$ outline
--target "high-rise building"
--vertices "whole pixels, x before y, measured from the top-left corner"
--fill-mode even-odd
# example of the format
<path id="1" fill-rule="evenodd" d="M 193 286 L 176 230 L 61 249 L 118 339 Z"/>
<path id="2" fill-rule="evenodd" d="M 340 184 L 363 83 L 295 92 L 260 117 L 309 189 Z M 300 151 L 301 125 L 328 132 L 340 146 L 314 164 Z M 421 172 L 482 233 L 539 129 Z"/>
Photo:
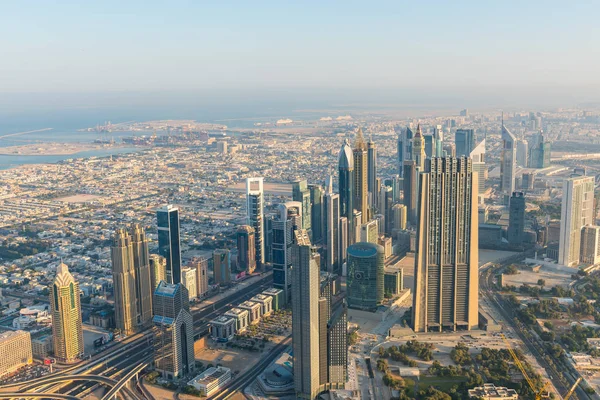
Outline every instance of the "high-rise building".
<path id="1" fill-rule="evenodd" d="M 425 157 L 428 158 L 434 156 L 435 149 L 434 140 L 434 136 L 429 134 L 423 134 L 422 136 L 424 145 Z"/>
<path id="2" fill-rule="evenodd" d="M 331 273 L 337 273 L 340 265 L 340 239 L 343 235 L 347 238 L 349 233 L 341 231 L 340 226 L 340 207 L 341 209 L 340 195 L 332 193 L 331 180 L 329 186 L 328 184 L 327 192 L 324 197 L 324 238 L 323 242 L 326 246 L 325 269 Z"/>
<path id="3" fill-rule="evenodd" d="M 113 242 L 111 250 L 115 319 L 115 327 L 125 335 L 129 335 L 135 332 L 137 328 L 136 278 L 135 273 L 131 237 L 125 229 L 117 229 L 113 238 Z"/>
<path id="4" fill-rule="evenodd" d="M 339 227 L 338 231 L 339 237 L 339 252 L 338 263 L 336 268 L 327 268 L 327 271 L 331 273 L 339 274 L 341 273 L 343 264 L 346 262 L 347 256 L 347 249 L 349 245 L 348 230 L 348 221 L 346 217 L 339 217 Z"/>
<path id="5" fill-rule="evenodd" d="M 365 143 L 363 135 L 362 128 L 359 128 L 357 133 L 353 151 L 354 167 L 354 179 L 353 190 L 354 198 L 353 202 L 354 208 L 361 212 L 363 217 L 363 222 L 369 221 L 368 194 L 368 188 L 367 184 L 368 178 L 368 160 L 366 143 Z"/>
<path id="6" fill-rule="evenodd" d="M 198 297 L 197 282 L 197 272 L 195 268 L 185 267 L 182 270 L 182 285 L 187 289 L 189 298 L 190 300 L 194 298 Z"/>
<path id="7" fill-rule="evenodd" d="M 472 161 L 472 166 L 473 170 L 478 176 L 478 193 L 481 194 L 485 193 L 486 189 L 487 169 L 485 162 L 486 144 L 486 140 L 484 139 L 471 151 L 470 155 L 469 155 Z"/>
<path id="8" fill-rule="evenodd" d="M 59 361 L 69 363 L 77 361 L 78 357 L 84 353 L 84 348 L 79 284 L 74 279 L 70 273 L 67 266 L 61 262 L 57 269 L 56 276 L 50 288 L 50 300 L 52 319 L 52 328 L 54 355 Z"/>
<path id="9" fill-rule="evenodd" d="M 404 165 L 403 192 L 403 203 L 407 208 L 408 222 L 415 227 L 417 223 L 417 185 L 418 173 L 416 163 L 415 161 L 407 161 Z"/>
<path id="10" fill-rule="evenodd" d="M 403 178 L 404 170 L 404 163 L 413 159 L 413 133 L 410 127 L 407 127 L 404 131 L 400 126 L 395 130 L 398 134 L 397 147 L 398 162 L 399 174 Z"/>
<path id="11" fill-rule="evenodd" d="M 306 180 L 300 180 L 293 183 L 292 188 L 292 200 L 300 202 L 302 205 L 302 225 L 301 229 L 307 230 L 310 236 L 312 236 L 311 205 L 311 200 L 310 191 Z"/>
<path id="12" fill-rule="evenodd" d="M 595 265 L 600 263 L 600 226 L 587 225 L 582 228 L 581 235 L 581 241 L 580 262 L 590 265 Z"/>
<path id="13" fill-rule="evenodd" d="M 393 196 L 393 191 L 391 187 L 382 185 L 379 198 L 380 201 L 379 206 L 379 212 L 384 218 L 384 223 L 380 226 L 380 230 L 384 233 L 389 234 L 391 233 Z"/>
<path id="14" fill-rule="evenodd" d="M 348 307 L 363 310 L 375 311 L 378 305 L 383 301 L 384 295 L 384 250 L 382 246 L 372 243 L 359 242 L 348 247 L 347 254 L 347 297 Z"/>
<path id="15" fill-rule="evenodd" d="M 515 187 L 516 157 L 516 137 L 504 126 L 503 119 L 502 122 L 501 130 L 502 144 L 501 167 L 501 190 L 506 194 L 510 194 L 514 191 Z"/>
<path id="16" fill-rule="evenodd" d="M 170 205 L 157 209 L 158 243 L 158 254 L 166 258 L 166 274 L 168 283 L 179 283 L 181 279 L 181 262 L 180 239 L 179 208 Z"/>
<path id="17" fill-rule="evenodd" d="M 265 249 L 264 220 L 263 208 L 264 204 L 263 179 L 262 177 L 257 177 L 255 178 L 247 178 L 246 183 L 247 211 L 248 225 L 254 228 L 255 234 L 255 251 L 256 267 L 261 269 L 265 261 Z"/>
<path id="18" fill-rule="evenodd" d="M 348 320 L 347 313 L 347 307 L 345 301 L 341 300 L 336 304 L 332 304 L 330 314 L 329 320 L 327 324 L 327 365 L 328 369 L 327 384 L 327 388 L 332 389 L 343 389 L 348 378 L 348 372 L 347 368 L 348 362 L 348 331 L 347 324 Z"/>
<path id="19" fill-rule="evenodd" d="M 441 125 L 436 125 L 433 130 L 433 151 L 432 156 L 438 157 L 442 157 L 443 155 L 443 129 Z"/>
<path id="20" fill-rule="evenodd" d="M 420 124 L 417 127 L 416 133 L 413 139 L 413 159 L 416 164 L 417 173 L 423 170 L 425 163 L 425 159 L 427 158 L 425 148 L 425 141 L 421 131 Z"/>
<path id="21" fill-rule="evenodd" d="M 477 175 L 473 173 L 471 159 L 463 158 L 435 158 L 428 160 L 426 171 L 420 175 L 419 223 L 417 233 L 417 249 L 415 257 L 415 291 L 413 301 L 413 328 L 415 332 L 472 329 L 478 326 L 478 236 Z"/>
<path id="22" fill-rule="evenodd" d="M 31 334 L 29 332 L 18 330 L 20 331 L 8 331 L 0 333 L 0 378 L 13 372 L 24 366 L 31 364 L 33 361 Z"/>
<path id="23" fill-rule="evenodd" d="M 136 321 L 137 325 L 141 327 L 147 327 L 151 324 L 152 316 L 152 300 L 153 290 L 149 258 L 148 241 L 146 237 L 144 229 L 138 224 L 133 224 L 130 228 L 131 245 L 133 256 L 133 267 L 135 275 L 135 292 L 137 312 Z"/>
<path id="24" fill-rule="evenodd" d="M 353 203 L 354 199 L 354 157 L 353 152 L 347 140 L 346 139 L 339 153 L 338 161 L 339 177 L 338 187 L 339 189 L 339 212 L 340 216 L 347 217 L 349 226 L 348 228 L 350 233 L 353 230 L 352 219 L 354 207 Z M 331 181 L 329 184 L 328 193 L 332 193 Z"/>
<path id="25" fill-rule="evenodd" d="M 566 266 L 572 266 L 577 264 L 580 258 L 581 240 L 581 230 L 583 226 L 590 225 L 594 225 L 595 221 L 594 216 L 594 183 L 595 181 L 593 176 L 580 176 L 566 179 L 563 183 L 563 192 L 561 210 L 559 249 L 559 263 Z"/>
<path id="26" fill-rule="evenodd" d="M 377 148 L 375 144 L 371 137 L 367 143 L 367 188 L 369 195 L 369 204 L 372 209 L 376 207 L 378 203 L 378 192 L 376 187 L 377 169 Z"/>
<path id="27" fill-rule="evenodd" d="M 525 196 L 523 192 L 513 192 L 513 193 L 510 199 L 509 208 L 509 223 L 507 233 L 507 239 L 510 244 L 515 245 L 520 245 L 524 242 L 525 214 L 526 205 L 525 202 Z"/>
<path id="28" fill-rule="evenodd" d="M 273 243 L 272 247 L 273 253 L 273 286 L 283 291 L 286 301 L 289 301 L 291 294 L 291 270 L 292 266 L 291 253 L 294 237 L 294 231 L 301 229 L 302 217 L 302 203 L 293 201 L 278 205 L 279 214 L 277 219 L 273 221 Z"/>
<path id="29" fill-rule="evenodd" d="M 533 143 L 530 149 L 529 167 L 534 168 L 546 168 L 550 166 L 551 154 L 551 143 L 544 140 L 544 135 L 540 132 L 534 139 Z"/>
<path id="30" fill-rule="evenodd" d="M 392 207 L 393 221 L 393 229 L 405 230 L 407 221 L 407 206 L 400 204 L 396 204 Z"/>
<path id="31" fill-rule="evenodd" d="M 181 283 L 171 284 L 161 281 L 154 293 L 153 302 L 154 312 L 153 323 L 155 351 L 154 355 L 156 370 L 162 373 L 163 377 L 169 379 L 175 379 L 183 377 L 194 371 L 195 367 L 193 329 L 193 318 L 189 310 L 189 296 L 187 290 Z"/>
<path id="32" fill-rule="evenodd" d="M 474 129 L 457 129 L 455 133 L 455 153 L 457 157 L 465 156 L 468 157 L 475 147 L 475 138 Z"/>
<path id="33" fill-rule="evenodd" d="M 225 285 L 231 283 L 231 262 L 230 251 L 226 249 L 217 249 L 213 251 L 213 273 L 214 283 L 220 285 Z"/>
<path id="34" fill-rule="evenodd" d="M 196 269 L 196 277 L 197 281 L 196 283 L 197 295 L 200 299 L 207 295 L 208 289 L 208 259 L 203 258 L 201 259 L 197 259 L 192 261 L 190 265 L 191 267 Z"/>
<path id="35" fill-rule="evenodd" d="M 149 257 L 151 280 L 152 294 L 156 288 L 161 281 L 166 281 L 166 259 L 158 254 L 151 254 Z"/>
<path id="36" fill-rule="evenodd" d="M 294 382 L 297 399 L 315 399 L 321 390 L 320 359 L 321 361 L 320 346 L 319 313 L 320 283 L 320 276 L 319 257 L 316 249 L 312 246 L 306 231 L 300 230 L 295 232 L 296 242 L 292 249 L 293 276 L 292 297 L 292 329 Z"/>
<path id="37" fill-rule="evenodd" d="M 248 225 L 243 225 L 238 228 L 236 236 L 237 236 L 238 263 L 238 270 L 251 274 L 256 270 L 256 257 L 255 234 L 254 228 Z"/>
<path id="38" fill-rule="evenodd" d="M 311 217 L 312 237 L 314 243 L 322 243 L 323 239 L 323 223 L 324 225 L 323 217 L 324 213 L 323 206 L 323 200 L 324 192 L 323 188 L 319 185 L 313 184 L 309 184 L 308 187 L 310 193 L 311 211 L 310 209 Z"/>
<path id="39" fill-rule="evenodd" d="M 521 139 L 516 141 L 516 164 L 521 167 L 527 167 L 529 164 L 529 156 L 528 143 L 525 139 Z"/>
<path id="40" fill-rule="evenodd" d="M 360 242 L 377 243 L 379 235 L 378 220 L 372 220 L 362 225 L 361 224 Z"/>

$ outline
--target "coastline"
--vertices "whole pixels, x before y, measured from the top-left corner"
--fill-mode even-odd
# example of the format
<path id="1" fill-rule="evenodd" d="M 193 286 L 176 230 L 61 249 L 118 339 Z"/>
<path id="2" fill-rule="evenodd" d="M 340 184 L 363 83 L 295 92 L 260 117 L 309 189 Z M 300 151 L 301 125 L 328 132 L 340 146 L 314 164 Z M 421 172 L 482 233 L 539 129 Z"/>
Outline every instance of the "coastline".
<path id="1" fill-rule="evenodd" d="M 122 148 L 131 147 L 131 146 L 111 144 L 113 145 L 86 143 L 54 143 L 46 143 L 23 145 L 3 147 L 0 148 L 0 156 L 21 156 L 25 157 L 54 156 L 65 156 L 74 155 L 83 152 L 95 151 L 109 149 L 113 149 L 117 150 Z"/>

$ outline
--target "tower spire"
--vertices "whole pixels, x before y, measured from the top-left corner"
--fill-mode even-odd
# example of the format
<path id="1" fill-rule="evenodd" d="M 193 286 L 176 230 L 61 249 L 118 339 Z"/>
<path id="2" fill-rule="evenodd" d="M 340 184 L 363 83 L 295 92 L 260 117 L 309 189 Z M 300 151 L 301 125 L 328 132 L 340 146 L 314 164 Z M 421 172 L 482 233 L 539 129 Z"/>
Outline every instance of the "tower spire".
<path id="1" fill-rule="evenodd" d="M 355 142 L 355 149 L 358 149 L 363 150 L 366 148 L 364 139 L 363 132 L 361 127 L 359 127 L 356 137 Z"/>

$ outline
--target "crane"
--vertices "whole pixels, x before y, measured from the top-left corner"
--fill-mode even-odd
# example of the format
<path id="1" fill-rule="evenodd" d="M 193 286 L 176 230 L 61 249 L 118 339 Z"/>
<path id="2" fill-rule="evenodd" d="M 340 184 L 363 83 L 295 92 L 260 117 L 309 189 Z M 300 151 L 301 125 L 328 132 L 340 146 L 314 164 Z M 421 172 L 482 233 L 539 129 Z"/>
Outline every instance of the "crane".
<path id="1" fill-rule="evenodd" d="M 523 375 L 533 392 L 535 396 L 535 400 L 541 400 L 542 398 L 546 398 L 549 396 L 544 394 L 544 390 L 549 383 L 548 381 L 545 382 L 541 389 L 537 391 L 533 382 L 527 373 L 523 365 L 512 348 L 510 343 L 504 334 L 500 334 L 506 345 L 508 350 L 515 362 L 515 363 Z M 570 389 L 563 398 L 563 400 L 568 400 L 572 395 L 579 384 L 583 378 L 579 377 Z"/>

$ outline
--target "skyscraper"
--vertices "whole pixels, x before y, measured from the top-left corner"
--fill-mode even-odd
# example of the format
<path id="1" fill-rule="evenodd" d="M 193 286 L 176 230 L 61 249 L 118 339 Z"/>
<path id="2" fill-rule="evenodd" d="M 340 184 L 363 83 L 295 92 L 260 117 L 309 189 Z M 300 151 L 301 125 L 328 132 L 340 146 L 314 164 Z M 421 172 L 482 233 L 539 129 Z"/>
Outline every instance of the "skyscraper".
<path id="1" fill-rule="evenodd" d="M 559 263 L 566 266 L 571 266 L 577 264 L 580 258 L 581 240 L 581 230 L 584 225 L 594 225 L 594 183 L 595 181 L 593 176 L 581 176 L 566 179 L 563 183 L 563 193 L 561 211 L 561 217 L 559 245 Z"/>
<path id="2" fill-rule="evenodd" d="M 295 231 L 301 229 L 302 217 L 302 203 L 293 201 L 279 205 L 279 214 L 277 219 L 273 221 L 273 242 L 272 246 L 273 256 L 273 286 L 278 289 L 282 290 L 286 301 L 289 301 L 291 294 L 291 269 L 292 265 L 291 252 Z"/>
<path id="3" fill-rule="evenodd" d="M 404 230 L 406 229 L 407 215 L 407 206 L 400 204 L 396 204 L 392 207 L 393 219 L 393 229 L 397 229 Z"/>
<path id="4" fill-rule="evenodd" d="M 441 125 L 437 125 L 434 127 L 433 134 L 433 149 L 432 156 L 437 157 L 442 157 L 443 155 L 443 130 Z"/>
<path id="5" fill-rule="evenodd" d="M 503 119 L 502 122 L 501 131 L 502 142 L 501 169 L 501 189 L 505 194 L 509 194 L 513 192 L 515 188 L 516 157 L 516 137 L 504 126 Z"/>
<path id="6" fill-rule="evenodd" d="M 310 240 L 306 231 L 301 230 L 295 232 L 296 242 L 292 249 L 293 276 L 292 297 L 292 320 L 293 364 L 296 399 L 315 399 L 321 389 L 320 358 L 319 311 L 320 285 L 320 278 L 319 257 L 315 248 L 311 246 Z"/>
<path id="7" fill-rule="evenodd" d="M 180 378 L 194 371 L 195 367 L 193 331 L 193 318 L 189 311 L 189 296 L 187 290 L 181 283 L 171 284 L 162 281 L 154 292 L 153 302 L 154 312 L 153 323 L 155 350 L 155 357 L 156 370 L 162 373 L 163 377 L 169 379 Z"/>
<path id="8" fill-rule="evenodd" d="M 182 270 L 182 284 L 188 292 L 189 299 L 192 299 L 198 297 L 197 282 L 197 272 L 195 268 L 191 267 L 184 267 Z"/>
<path id="9" fill-rule="evenodd" d="M 472 161 L 472 166 L 473 170 L 478 176 L 478 193 L 481 194 L 485 193 L 486 189 L 487 167 L 485 163 L 486 144 L 486 140 L 484 139 L 471 151 L 470 155 L 469 155 Z"/>
<path id="10" fill-rule="evenodd" d="M 378 220 L 372 220 L 362 225 L 361 226 L 360 242 L 377 243 L 379 236 Z"/>
<path id="11" fill-rule="evenodd" d="M 474 129 L 457 129 L 455 133 L 456 156 L 459 157 L 464 156 L 468 157 L 473 150 L 475 146 L 475 140 Z"/>
<path id="12" fill-rule="evenodd" d="M 530 149 L 530 158 L 529 167 L 534 168 L 546 168 L 550 166 L 551 150 L 551 143 L 545 140 L 543 133 L 540 132 L 535 138 Z"/>
<path id="13" fill-rule="evenodd" d="M 255 234 L 255 243 L 256 267 L 261 269 L 265 261 L 265 246 L 264 225 L 263 227 L 264 219 L 263 210 L 264 202 L 263 195 L 263 177 L 257 177 L 255 178 L 247 178 L 246 183 L 247 211 L 248 225 L 254 228 Z"/>
<path id="14" fill-rule="evenodd" d="M 132 334 L 137 329 L 137 323 L 136 280 L 131 239 L 130 235 L 123 229 L 117 229 L 113 238 L 113 243 L 111 247 L 111 253 L 113 280 L 114 306 L 115 314 L 115 325 L 117 329 L 126 335 Z"/>
<path id="15" fill-rule="evenodd" d="M 377 148 L 375 144 L 371 137 L 367 143 L 367 188 L 369 195 L 369 201 L 370 209 L 375 208 L 378 204 L 378 194 L 376 182 L 377 174 Z"/>
<path id="16" fill-rule="evenodd" d="M 416 163 L 415 161 L 406 161 L 404 165 L 403 192 L 403 202 L 407 209 L 408 222 L 415 227 L 417 223 L 417 185 L 418 173 Z"/>
<path id="17" fill-rule="evenodd" d="M 384 223 L 380 230 L 387 234 L 390 234 L 392 229 L 392 214 L 393 196 L 393 192 L 391 187 L 382 185 L 379 198 L 379 213 L 384 216 Z"/>
<path id="18" fill-rule="evenodd" d="M 434 158 L 428 161 L 426 171 L 420 175 L 419 223 L 417 233 L 417 250 L 415 256 L 415 288 L 412 319 L 414 332 L 423 332 L 449 330 L 472 329 L 478 326 L 478 240 L 477 175 L 473 173 L 471 159 L 464 158 Z"/>
<path id="19" fill-rule="evenodd" d="M 413 133 L 410 127 L 408 127 L 404 130 L 399 127 L 395 130 L 398 133 L 397 148 L 399 175 L 403 178 L 404 168 L 404 162 L 409 161 L 413 159 Z"/>
<path id="20" fill-rule="evenodd" d="M 362 213 L 363 222 L 367 222 L 369 219 L 368 196 L 368 187 L 367 183 L 368 179 L 368 160 L 366 143 L 365 143 L 363 135 L 362 128 L 359 128 L 357 133 L 353 151 L 354 165 L 354 178 L 353 191 L 354 197 L 353 204 L 355 208 Z"/>
<path id="21" fill-rule="evenodd" d="M 236 236 L 237 236 L 238 264 L 238 270 L 251 274 L 256 270 L 256 257 L 255 234 L 254 228 L 248 225 L 243 225 L 238 228 Z"/>
<path id="22" fill-rule="evenodd" d="M 326 246 L 325 269 L 331 273 L 338 273 L 340 264 L 340 238 L 344 235 L 348 238 L 348 232 L 342 232 L 340 229 L 340 210 L 341 206 L 340 195 L 333 193 L 332 191 L 331 178 L 327 190 L 327 192 L 324 197 L 324 238 L 323 242 Z"/>
<path id="23" fill-rule="evenodd" d="M 349 232 L 353 232 L 352 219 L 354 207 L 353 203 L 354 199 L 354 156 L 351 147 L 346 139 L 340 151 L 338 159 L 339 179 L 339 215 L 348 218 Z M 329 194 L 332 192 L 331 181 L 327 190 Z"/>
<path id="24" fill-rule="evenodd" d="M 525 139 L 516 140 L 516 164 L 521 167 L 529 167 L 529 156 L 528 143 Z"/>
<path id="25" fill-rule="evenodd" d="M 525 214 L 526 205 L 525 202 L 525 196 L 523 192 L 513 192 L 513 193 L 510 199 L 509 208 L 509 223 L 507 233 L 507 240 L 512 245 L 520 245 L 524 242 Z"/>
<path id="26" fill-rule="evenodd" d="M 300 228 L 307 230 L 310 236 L 312 236 L 311 209 L 311 205 L 310 192 L 308 188 L 307 180 L 300 180 L 293 183 L 292 188 L 292 200 L 300 202 L 302 205 L 302 227 Z"/>
<path id="27" fill-rule="evenodd" d="M 347 254 L 347 297 L 348 307 L 362 310 L 375 311 L 378 305 L 383 301 L 384 293 L 384 250 L 382 246 L 372 243 L 359 242 L 348 247 Z"/>
<path id="28" fill-rule="evenodd" d="M 600 226 L 587 225 L 582 228 L 581 235 L 581 242 L 580 261 L 585 264 L 591 265 L 595 265 L 600 263 Z"/>
<path id="29" fill-rule="evenodd" d="M 338 230 L 339 240 L 338 262 L 336 268 L 327 268 L 327 271 L 338 275 L 341 273 L 343 264 L 346 262 L 347 254 L 347 249 L 349 245 L 349 241 L 348 234 L 349 233 L 348 226 L 348 221 L 346 217 L 339 217 L 339 226 Z"/>
<path id="30" fill-rule="evenodd" d="M 191 266 L 196 269 L 196 280 L 197 278 L 196 286 L 199 298 L 203 297 L 207 294 L 208 290 L 208 259 L 203 258 L 201 259 L 197 259 L 192 261 Z"/>
<path id="31" fill-rule="evenodd" d="M 158 254 L 166 258 L 166 274 L 168 283 L 179 283 L 181 280 L 181 263 L 180 240 L 179 217 L 179 208 L 170 205 L 157 209 L 158 243 Z"/>
<path id="32" fill-rule="evenodd" d="M 151 254 L 149 257 L 150 270 L 151 280 L 151 286 L 152 290 L 151 292 L 152 294 L 158 285 L 162 280 L 166 281 L 166 259 L 158 254 Z"/>
<path id="33" fill-rule="evenodd" d="M 226 249 L 217 249 L 213 251 L 213 264 L 214 282 L 215 284 L 224 285 L 231 283 L 231 262 L 230 251 Z"/>
<path id="34" fill-rule="evenodd" d="M 323 207 L 323 200 L 324 193 L 323 188 L 319 185 L 312 184 L 308 186 L 310 192 L 311 210 L 311 217 L 312 237 L 314 243 L 322 243 L 324 234 L 323 229 L 324 222 L 323 219 L 324 212 Z"/>
<path id="35" fill-rule="evenodd" d="M 144 229 L 138 224 L 133 224 L 130 228 L 131 245 L 133 256 L 133 265 L 135 276 L 135 289 L 137 317 L 136 322 L 138 326 L 145 327 L 151 325 L 152 315 L 152 299 L 154 287 L 152 287 L 151 275 L 149 259 L 148 240 L 146 237 Z"/>
<path id="36" fill-rule="evenodd" d="M 426 156 L 425 147 L 425 142 L 421 132 L 420 123 L 417 127 L 416 133 L 413 139 L 413 158 L 416 164 L 417 172 L 422 171 L 424 167 L 425 163 Z"/>
<path id="37" fill-rule="evenodd" d="M 61 262 L 57 269 L 56 276 L 50 288 L 50 300 L 52 320 L 52 329 L 54 352 L 55 357 L 60 361 L 68 363 L 77 361 L 78 357 L 84 353 L 84 348 L 79 284 L 74 279 L 70 273 L 67 266 Z"/>

